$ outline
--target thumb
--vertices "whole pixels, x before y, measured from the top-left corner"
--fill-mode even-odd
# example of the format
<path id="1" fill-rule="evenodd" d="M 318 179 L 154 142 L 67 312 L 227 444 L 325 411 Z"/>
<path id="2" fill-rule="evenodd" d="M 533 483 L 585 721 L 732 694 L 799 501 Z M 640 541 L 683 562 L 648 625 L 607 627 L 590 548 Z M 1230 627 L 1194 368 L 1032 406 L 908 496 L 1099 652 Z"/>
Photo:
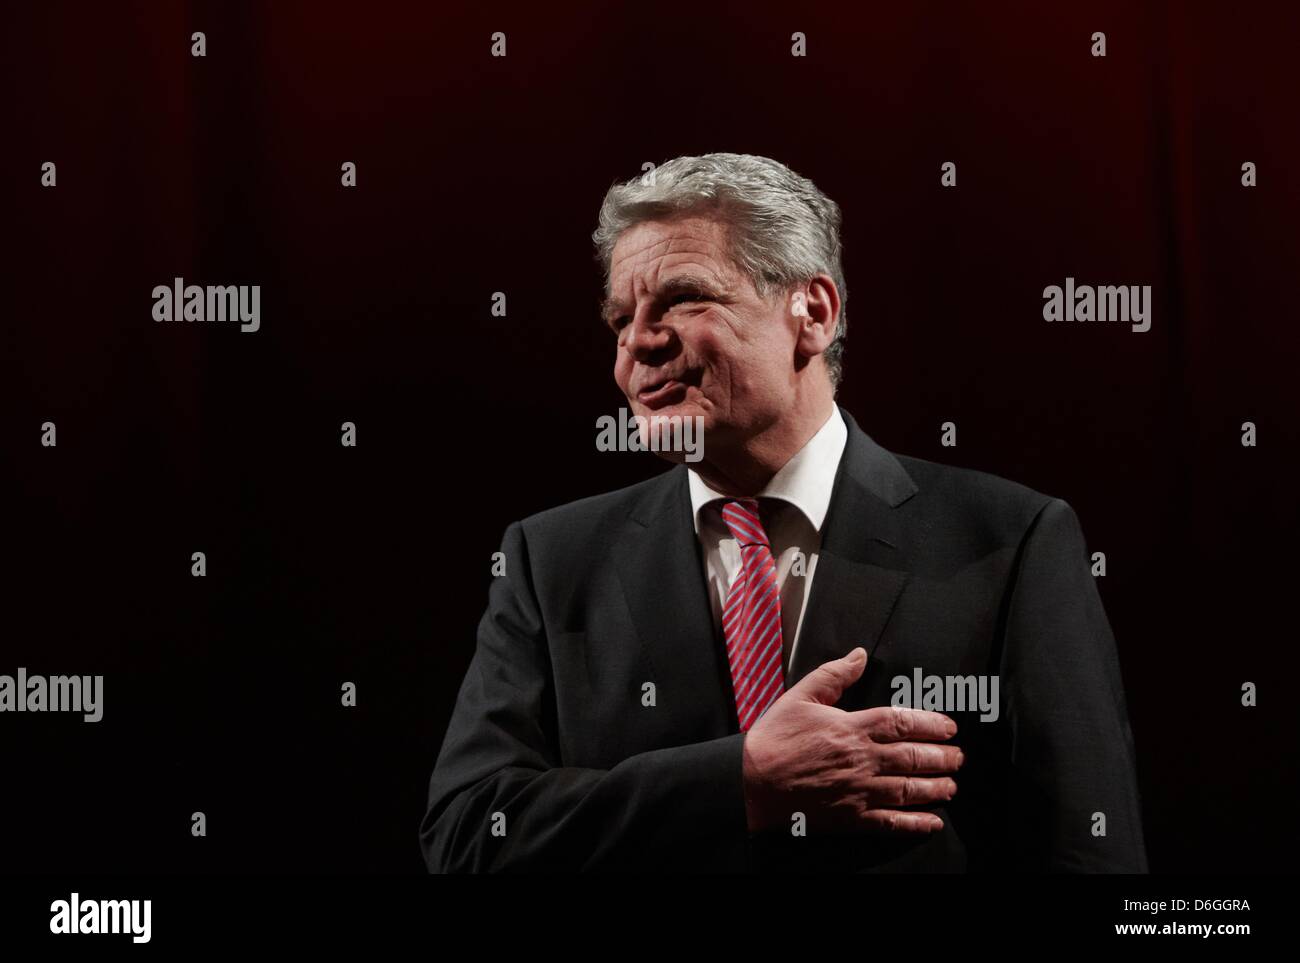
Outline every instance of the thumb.
<path id="1" fill-rule="evenodd" d="M 842 658 L 826 662 L 810 673 L 791 690 L 799 699 L 831 706 L 838 702 L 844 691 L 861 677 L 868 661 L 866 650 L 859 646 Z"/>

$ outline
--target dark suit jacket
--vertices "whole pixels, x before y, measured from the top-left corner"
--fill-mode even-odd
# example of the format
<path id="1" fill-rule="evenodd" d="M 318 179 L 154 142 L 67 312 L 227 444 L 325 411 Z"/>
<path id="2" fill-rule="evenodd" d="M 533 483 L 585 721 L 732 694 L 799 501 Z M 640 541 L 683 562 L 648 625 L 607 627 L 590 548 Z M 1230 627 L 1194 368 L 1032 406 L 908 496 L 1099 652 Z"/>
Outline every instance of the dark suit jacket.
<path id="1" fill-rule="evenodd" d="M 1093 579 L 1078 519 L 1067 503 L 998 477 L 892 454 L 878 445 L 844 412 L 850 435 L 836 477 L 808 606 L 786 686 L 861 644 L 871 655 L 866 672 L 837 705 L 850 710 L 891 703 L 890 679 L 920 666 L 926 675 L 1000 675 L 999 720 L 980 723 L 977 712 L 953 713 L 966 757 L 954 799 L 938 811 L 946 827 L 929 838 L 907 839 L 851 834 L 747 833 L 742 788 L 742 749 L 724 646 L 713 624 L 683 465 L 629 488 L 567 504 L 509 525 L 503 539 L 507 575 L 494 579 L 472 659 L 432 776 L 420 841 L 430 871 L 575 870 L 1146 871 L 1134 753 L 1114 641 Z M 654 682 L 654 706 L 643 705 L 643 684 Z M 1094 835 L 1094 813 L 1105 814 L 1105 836 Z"/>

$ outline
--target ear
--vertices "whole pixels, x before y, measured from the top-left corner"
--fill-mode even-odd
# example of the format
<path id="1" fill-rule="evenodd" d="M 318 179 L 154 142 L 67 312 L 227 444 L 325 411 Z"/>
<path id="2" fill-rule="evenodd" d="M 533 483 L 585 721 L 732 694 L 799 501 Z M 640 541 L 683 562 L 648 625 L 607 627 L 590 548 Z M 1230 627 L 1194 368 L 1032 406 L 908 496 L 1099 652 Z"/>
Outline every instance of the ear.
<path id="1" fill-rule="evenodd" d="M 840 297 L 833 281 L 828 275 L 819 274 L 805 284 L 796 286 L 789 294 L 789 310 L 796 327 L 796 348 L 800 354 L 810 359 L 824 352 L 833 340 L 839 319 L 840 307 Z"/>

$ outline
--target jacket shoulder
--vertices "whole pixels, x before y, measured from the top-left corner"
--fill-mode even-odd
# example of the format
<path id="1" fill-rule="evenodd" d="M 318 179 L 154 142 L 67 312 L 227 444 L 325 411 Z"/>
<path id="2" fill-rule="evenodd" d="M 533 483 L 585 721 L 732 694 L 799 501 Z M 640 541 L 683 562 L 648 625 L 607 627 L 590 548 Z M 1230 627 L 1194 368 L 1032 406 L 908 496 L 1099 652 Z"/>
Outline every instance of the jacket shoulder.
<path id="1" fill-rule="evenodd" d="M 923 499 L 934 511 L 938 505 L 944 515 L 975 526 L 1000 541 L 1012 541 L 1018 539 L 1046 507 L 1064 500 L 1016 481 L 984 471 L 944 464 L 910 456 L 894 455 L 916 483 Z"/>
<path id="2" fill-rule="evenodd" d="M 526 516 L 517 522 L 530 541 L 536 539 L 547 541 L 556 538 L 568 538 L 579 537 L 622 524 L 636 505 L 648 496 L 664 494 L 676 481 L 674 467 L 651 478 L 619 489 L 585 497 Z"/>

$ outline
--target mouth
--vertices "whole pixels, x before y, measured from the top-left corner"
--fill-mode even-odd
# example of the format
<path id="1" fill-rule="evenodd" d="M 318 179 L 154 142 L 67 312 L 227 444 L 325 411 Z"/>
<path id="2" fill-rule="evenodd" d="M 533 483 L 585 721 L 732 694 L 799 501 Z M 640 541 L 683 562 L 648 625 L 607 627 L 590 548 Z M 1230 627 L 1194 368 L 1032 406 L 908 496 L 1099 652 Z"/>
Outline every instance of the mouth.
<path id="1" fill-rule="evenodd" d="M 672 377 L 656 377 L 641 388 L 637 393 L 637 400 L 646 407 L 653 409 L 680 402 L 684 398 L 688 388 L 699 384 L 699 371 L 687 371 Z"/>

